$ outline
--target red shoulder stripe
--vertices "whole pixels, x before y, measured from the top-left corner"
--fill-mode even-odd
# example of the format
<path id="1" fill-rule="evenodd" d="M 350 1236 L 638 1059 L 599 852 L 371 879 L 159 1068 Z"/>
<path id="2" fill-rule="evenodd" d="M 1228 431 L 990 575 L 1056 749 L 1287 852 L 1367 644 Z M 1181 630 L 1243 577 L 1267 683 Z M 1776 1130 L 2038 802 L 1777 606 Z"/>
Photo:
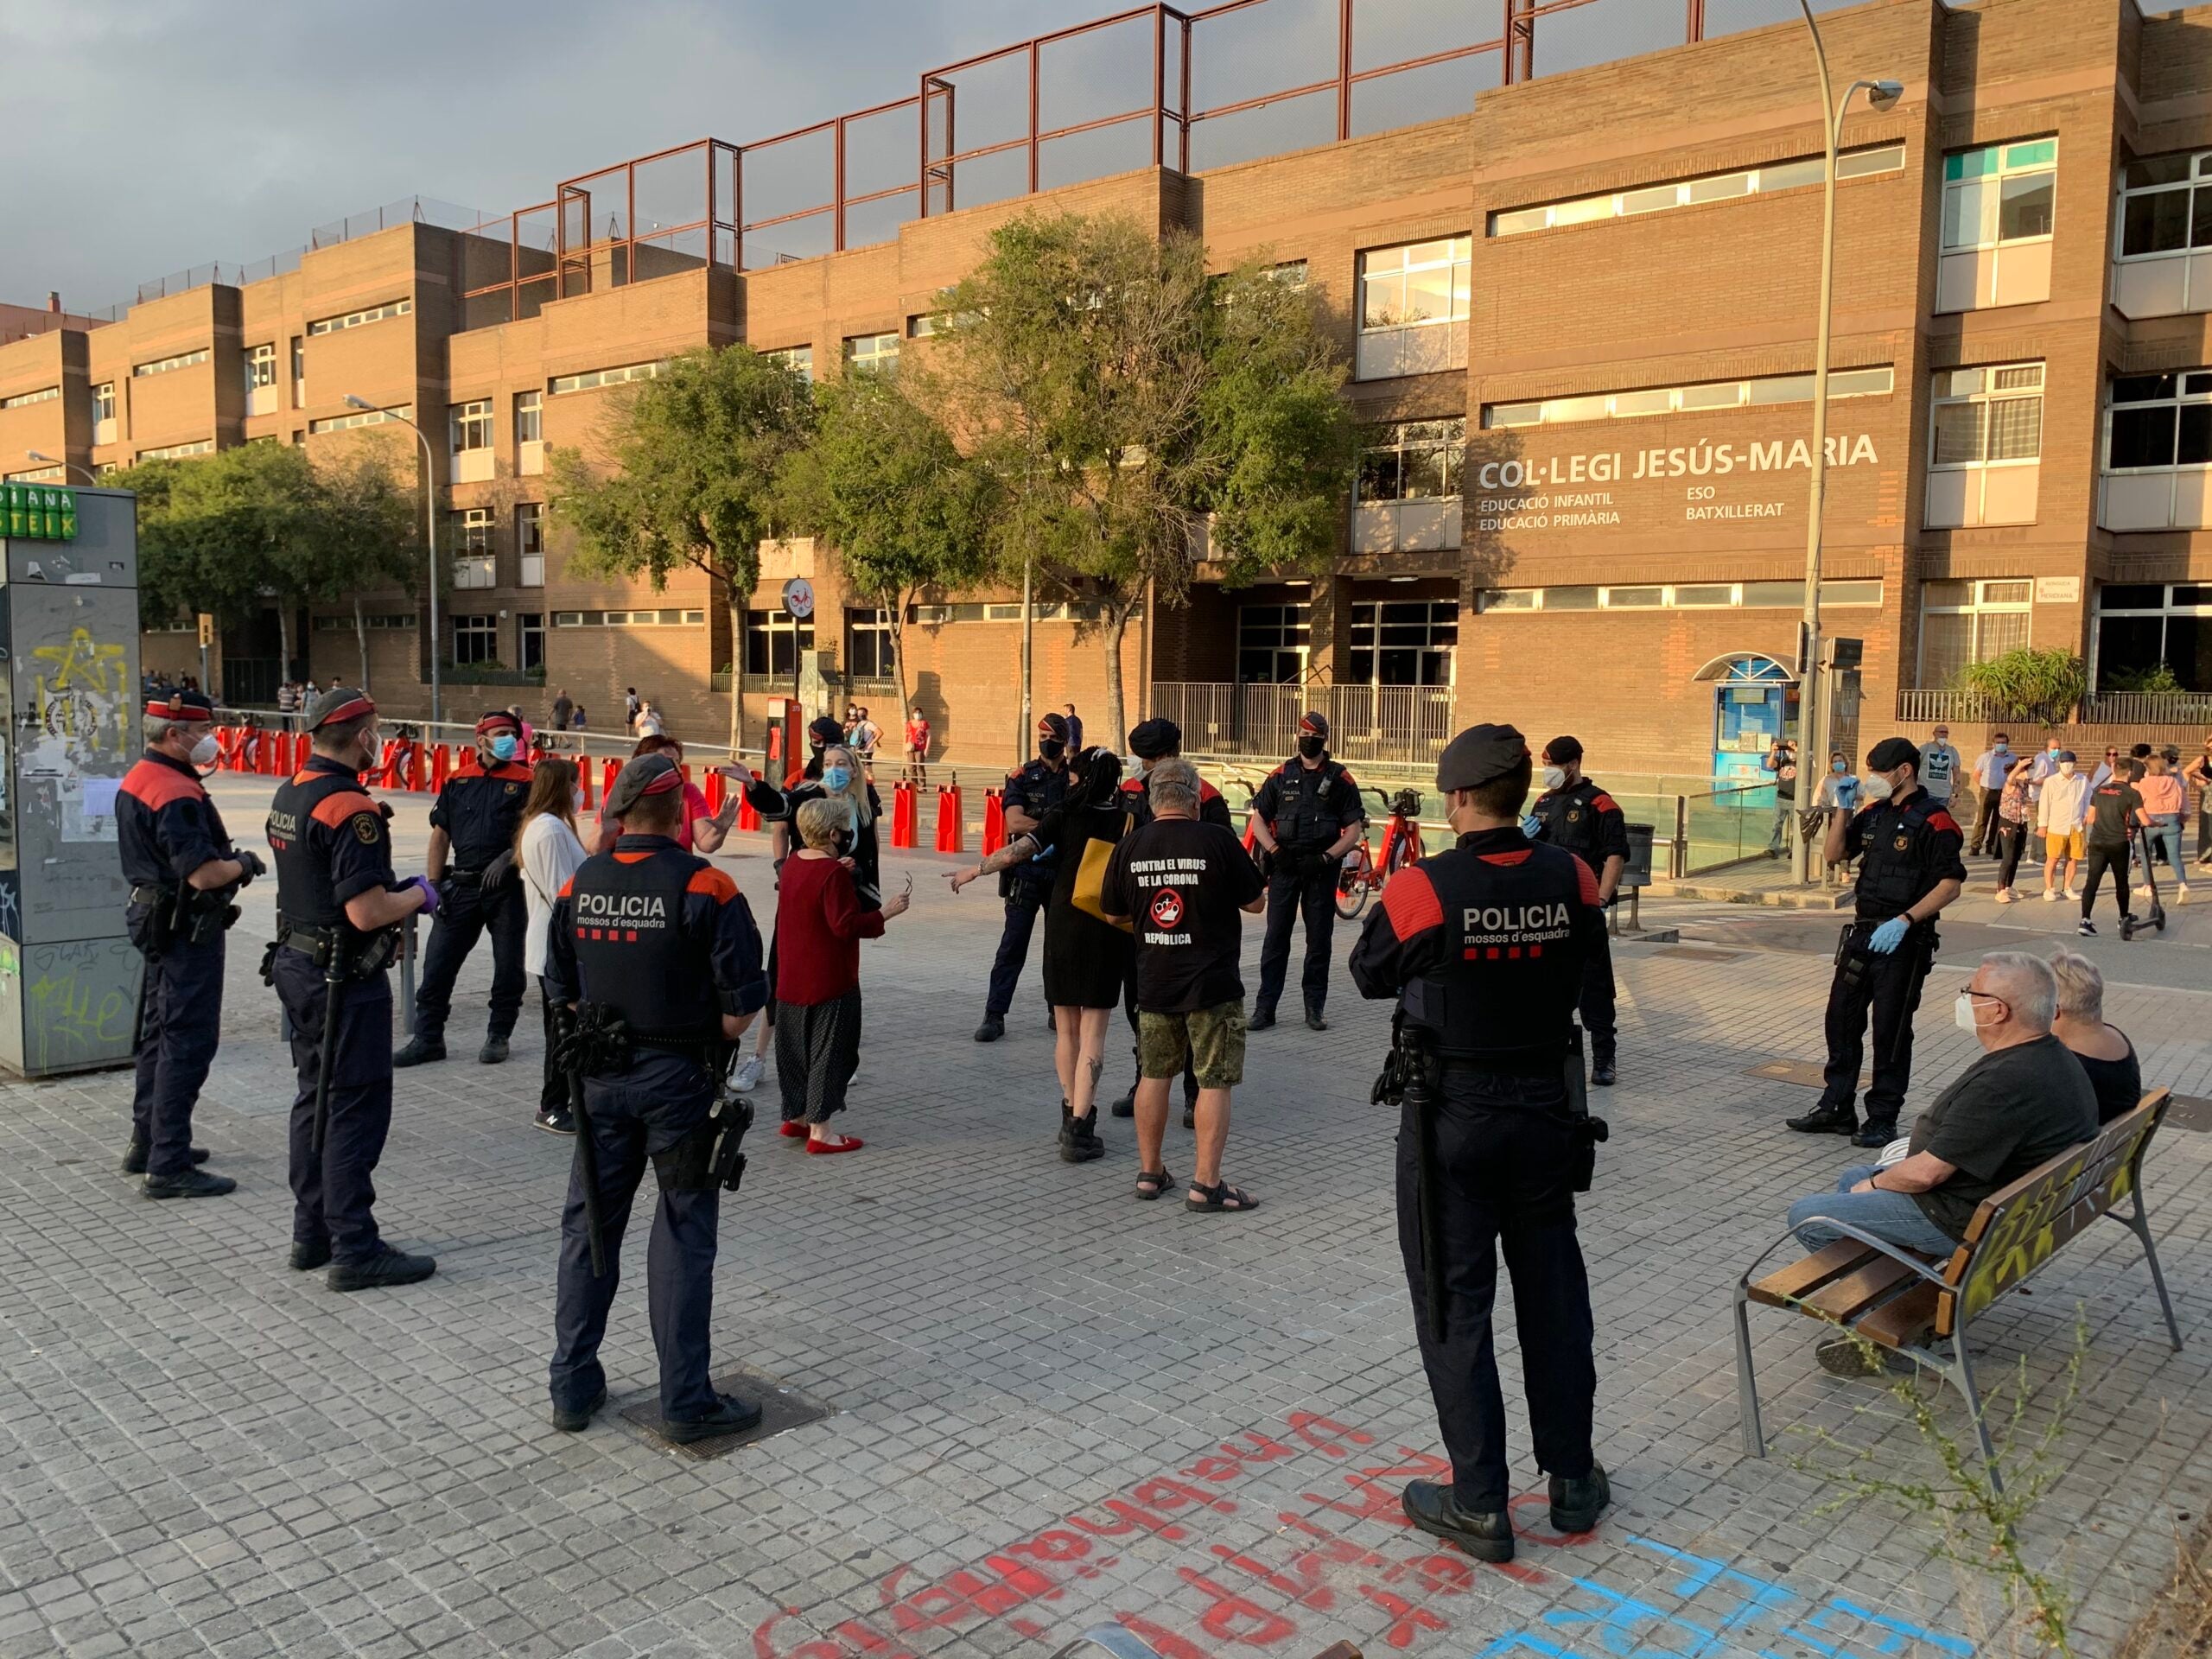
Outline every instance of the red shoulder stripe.
<path id="1" fill-rule="evenodd" d="M 358 814 L 376 811 L 376 803 L 365 793 L 340 791 L 325 797 L 315 805 L 311 815 L 314 820 L 334 829 L 339 827 Z"/>
<path id="2" fill-rule="evenodd" d="M 1119 787 L 1123 793 L 1141 793 L 1147 786 L 1141 777 L 1123 781 Z"/>
<path id="3" fill-rule="evenodd" d="M 1516 866 L 1527 861 L 1532 855 L 1532 849 L 1525 848 L 1516 851 L 1477 855 L 1482 861 L 1504 867 Z"/>
<path id="4" fill-rule="evenodd" d="M 1962 833 L 1959 825 L 1946 809 L 1939 808 L 1929 814 L 1926 821 L 1929 827 L 1937 830 L 1953 833 Z"/>
<path id="5" fill-rule="evenodd" d="M 1338 770 L 1343 781 L 1347 784 L 1356 784 L 1356 779 L 1348 768 L 1344 766 L 1339 763 Z"/>
<path id="6" fill-rule="evenodd" d="M 687 884 L 686 893 L 709 894 L 719 905 L 727 903 L 737 896 L 738 889 L 733 879 L 721 870 L 710 867 L 694 872 Z"/>
<path id="7" fill-rule="evenodd" d="M 1601 791 L 1592 797 L 1591 803 L 1592 809 L 1600 812 L 1618 810 L 1617 804 L 1608 794 Z"/>
<path id="8" fill-rule="evenodd" d="M 563 899 L 573 897 L 574 880 L 573 875 L 563 883 L 557 897 Z"/>
<path id="9" fill-rule="evenodd" d="M 195 779 L 190 778 L 173 768 L 149 760 L 140 760 L 128 772 L 120 786 L 121 792 L 130 796 L 154 811 L 181 799 L 204 799 L 207 792 Z"/>
<path id="10" fill-rule="evenodd" d="M 1202 802 L 1220 798 L 1220 792 L 1213 785 L 1201 779 L 1199 785 L 1199 797 Z"/>
<path id="11" fill-rule="evenodd" d="M 1427 874 L 1416 866 L 1400 871 L 1382 890 L 1382 906 L 1395 936 L 1401 942 L 1409 940 L 1422 931 L 1442 924 L 1444 916 L 1440 899 Z"/>

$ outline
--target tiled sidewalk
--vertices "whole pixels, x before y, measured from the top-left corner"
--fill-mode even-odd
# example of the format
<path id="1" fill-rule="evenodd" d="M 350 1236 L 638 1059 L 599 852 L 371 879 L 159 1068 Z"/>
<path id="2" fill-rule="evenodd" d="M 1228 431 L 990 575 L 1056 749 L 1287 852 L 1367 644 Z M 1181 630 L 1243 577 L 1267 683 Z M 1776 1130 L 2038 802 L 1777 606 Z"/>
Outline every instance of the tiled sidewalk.
<path id="1" fill-rule="evenodd" d="M 1071 1168 L 1052 1156 L 1056 1098 L 1033 966 L 1003 1044 L 970 1042 L 998 910 L 982 886 L 952 899 L 917 859 L 917 910 L 864 955 L 869 1026 L 852 1126 L 871 1146 L 853 1159 L 805 1160 L 759 1132 L 744 1193 L 724 1205 L 716 1351 L 831 1402 L 836 1416 L 712 1463 L 677 1459 L 607 1416 L 576 1438 L 544 1423 L 554 1239 L 569 1147 L 527 1127 L 540 1053 L 533 1014 L 504 1069 L 463 1058 L 403 1076 L 378 1211 L 393 1239 L 435 1251 L 441 1273 L 425 1286 L 341 1298 L 287 1270 L 283 1120 L 291 1084 L 257 961 L 270 891 L 234 934 L 226 1041 L 200 1126 L 241 1193 L 218 1203 L 147 1205 L 114 1170 L 129 1092 L 122 1073 L 0 1091 L 0 1653 L 878 1656 L 1049 1652 L 1090 1622 L 1120 1615 L 1171 1659 L 1253 1651 L 1301 1659 L 1344 1636 L 1376 1654 L 1945 1654 L 2012 1651 L 1914 1524 L 1868 1509 L 1816 1515 L 1830 1491 L 1782 1459 L 1746 1461 L 1738 1446 L 1726 1291 L 1792 1198 L 1830 1179 L 1840 1148 L 1779 1129 L 1808 1093 L 1744 1075 L 1764 1060 L 1816 1058 L 1825 963 L 1805 952 L 1630 946 L 1621 951 L 1624 1085 L 1601 1102 L 1615 1128 L 1581 1218 L 1599 1311 L 1600 1441 L 1620 1502 L 1591 1539 L 1560 1541 L 1531 1502 L 1520 1561 L 1503 1571 L 1431 1549 L 1398 1518 L 1396 1487 L 1437 1457 L 1389 1215 L 1390 1122 L 1366 1099 L 1388 1024 L 1339 977 L 1325 1036 L 1289 1027 L 1255 1038 L 1228 1168 L 1265 1202 L 1242 1219 L 1132 1202 L 1129 1125 L 1109 1123 L 1104 1162 Z M 2155 1149 L 2148 1190 L 2189 1351 L 2169 1351 L 2133 1240 L 2113 1226 L 1979 1324 L 1990 1380 L 2024 1352 L 2038 1387 L 2057 1374 L 2080 1307 L 2092 1337 L 2083 1394 L 2031 1542 L 2084 1592 L 2079 1651 L 2110 1654 L 2212 1494 L 2212 1141 L 2174 1131 Z M 1810 1325 L 1770 1313 L 1756 1328 L 1770 1427 L 1825 1424 L 1895 1474 L 1933 1466 L 1891 1402 L 1813 1369 Z M 2206 1085 L 2207 992 L 2158 984 L 2114 993 L 2154 1080 Z M 619 1404 L 653 1386 L 637 1239 L 606 1354 Z M 1949 963 L 1923 1005 L 1916 1100 L 1966 1064 L 1971 1040 L 1949 1026 Z M 1510 1394 L 1520 1385 L 1509 1296 L 1497 1322 Z M 226 785 L 233 824 L 255 822 L 257 793 Z M 480 952 L 459 1001 L 480 1009 L 489 963 Z M 765 910 L 764 861 L 728 861 Z M 1170 1129 L 1169 1167 L 1188 1173 L 1188 1135 Z M 403 848 L 420 847 L 420 809 L 403 806 Z M 1107 1087 L 1124 1087 L 1130 1062 L 1117 1037 Z"/>

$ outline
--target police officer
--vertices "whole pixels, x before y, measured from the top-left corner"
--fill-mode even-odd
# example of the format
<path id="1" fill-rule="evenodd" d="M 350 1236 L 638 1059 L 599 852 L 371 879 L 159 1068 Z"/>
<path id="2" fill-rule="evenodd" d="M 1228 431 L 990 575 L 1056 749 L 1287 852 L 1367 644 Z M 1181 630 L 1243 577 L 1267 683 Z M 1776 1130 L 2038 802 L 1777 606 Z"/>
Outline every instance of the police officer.
<path id="1" fill-rule="evenodd" d="M 760 1419 L 757 1404 L 715 1393 L 709 1382 L 709 1332 L 720 1188 L 713 1168 L 719 1125 L 712 1115 L 723 1046 L 741 1035 L 767 997 L 760 941 L 748 905 L 729 877 L 675 842 L 683 802 L 682 771 L 671 755 L 657 751 L 630 760 L 608 791 L 607 813 L 626 827 L 613 850 L 588 858 L 556 899 L 549 926 L 546 988 L 556 1005 L 574 1007 L 587 1033 L 603 1019 L 620 1021 L 625 1040 L 578 1058 L 591 1146 L 579 1147 L 563 1213 L 550 1389 L 554 1426 L 569 1433 L 583 1429 L 607 1395 L 598 1354 L 616 1286 L 621 1239 L 649 1159 L 660 1188 L 647 1260 L 650 1319 L 659 1360 L 663 1433 L 683 1443 L 746 1430 Z M 591 1152 L 607 1272 L 593 1272 L 585 1151 Z"/>
<path id="2" fill-rule="evenodd" d="M 1259 988 L 1248 1027 L 1254 1032 L 1271 1027 L 1287 976 L 1293 918 L 1302 911 L 1306 940 L 1301 983 L 1306 1024 L 1314 1032 L 1327 1030 L 1324 1010 L 1328 988 L 1338 879 L 1343 856 L 1359 838 L 1366 820 L 1359 791 L 1350 772 L 1327 754 L 1328 723 L 1323 714 L 1310 710 L 1300 720 L 1298 753 L 1272 772 L 1255 795 L 1247 830 L 1272 859 Z"/>
<path id="3" fill-rule="evenodd" d="M 1005 924 L 990 973 L 984 1018 L 973 1035 L 982 1044 L 999 1040 L 1023 968 L 1038 913 L 1047 902 L 1057 872 L 1057 861 L 1048 853 L 1001 872 L 999 890 L 1005 906 Z M 1063 715 L 1048 712 L 1037 721 L 1038 756 L 1008 774 L 1002 791 L 1005 830 L 1008 842 L 1036 827 L 1047 810 L 1060 804 L 1067 792 L 1068 726 Z"/>
<path id="4" fill-rule="evenodd" d="M 232 895 L 267 868 L 257 855 L 235 849 L 197 770 L 218 759 L 211 701 L 198 692 L 173 691 L 150 697 L 143 712 L 146 752 L 119 785 L 116 823 L 124 874 L 130 887 L 126 929 L 143 957 L 132 1131 L 123 1172 L 147 1176 L 143 1190 L 149 1198 L 213 1197 L 233 1192 L 236 1181 L 198 1169 L 209 1154 L 190 1144 L 191 1116 L 219 1042 L 226 930 L 237 918 Z"/>
<path id="5" fill-rule="evenodd" d="M 1142 721 L 1128 733 L 1128 747 L 1140 763 L 1139 773 L 1121 785 L 1121 801 L 1131 821 L 1125 835 L 1147 825 L 1154 820 L 1146 779 L 1158 760 L 1180 755 L 1180 728 L 1173 720 L 1159 717 Z M 1199 779 L 1199 819 L 1234 831 L 1233 820 L 1226 800 L 1210 782 Z M 1186 1052 L 1183 1082 L 1185 1128 L 1194 1128 L 1197 1085 L 1194 1052 Z M 1125 1013 L 1134 1034 L 1139 1025 L 1134 956 L 1125 987 Z M 1112 1115 L 1124 1118 L 1134 1116 L 1136 1081 L 1133 1080 L 1130 1090 L 1111 1104 Z"/>
<path id="6" fill-rule="evenodd" d="M 476 725 L 475 763 L 448 778 L 432 808 L 426 863 L 428 877 L 443 898 L 424 955 L 413 1037 L 393 1057 L 394 1065 L 409 1066 L 446 1058 L 444 1032 L 459 972 L 481 935 L 490 933 L 494 963 L 487 1035 L 477 1058 L 485 1065 L 505 1062 L 524 993 L 526 903 L 522 884 L 514 875 L 512 849 L 533 774 L 519 760 L 520 719 L 506 710 L 489 712 Z"/>
<path id="7" fill-rule="evenodd" d="M 298 1084 L 289 1122 L 290 1182 L 296 1202 L 290 1266 L 302 1272 L 330 1264 L 328 1287 L 340 1292 L 416 1282 L 435 1272 L 434 1258 L 401 1252 L 383 1242 L 372 1215 L 372 1176 L 390 1127 L 392 1097 L 392 999 L 386 974 L 397 947 L 397 928 L 410 914 L 437 909 L 438 890 L 425 878 L 395 879 L 385 810 L 362 789 L 360 774 L 376 762 L 380 748 L 375 704 L 364 691 L 335 686 L 312 701 L 305 721 L 313 751 L 307 765 L 276 790 L 265 825 L 279 880 L 277 937 L 264 969 L 289 1014 Z"/>
<path id="8" fill-rule="evenodd" d="M 1892 736 L 1872 747 L 1855 815 L 1831 808 L 1823 856 L 1830 866 L 1856 856 L 1862 860 L 1856 885 L 1856 918 L 1840 938 L 1826 1014 L 1827 1058 L 1823 1094 L 1812 1112 L 1787 1120 L 1794 1131 L 1847 1135 L 1860 1147 L 1881 1147 L 1894 1137 L 1910 1080 L 1914 1013 L 1939 943 L 1934 918 L 1963 890 L 1962 832 L 1949 813 L 1918 785 L 1919 749 L 1907 739 Z M 1855 1100 L 1870 1008 L 1874 1059 L 1863 1128 L 1855 1116 Z"/>
<path id="9" fill-rule="evenodd" d="M 1592 1451 L 1593 1326 L 1586 1275 L 1575 1231 L 1573 1192 L 1587 1189 L 1592 1148 L 1603 1128 L 1576 1111 L 1582 1077 L 1573 1021 L 1584 961 L 1605 928 L 1593 872 L 1564 850 L 1530 843 L 1518 823 L 1532 774 L 1526 741 L 1511 726 L 1480 725 L 1461 733 L 1442 753 L 1436 778 L 1458 843 L 1395 875 L 1367 921 L 1350 961 L 1353 981 L 1366 997 L 1398 997 L 1397 1039 L 1382 1097 L 1402 1092 L 1396 1176 L 1399 1234 L 1426 1370 L 1452 1468 L 1450 1485 L 1414 1481 L 1402 1499 L 1411 1522 L 1488 1561 L 1512 1558 L 1504 1414 L 1491 1330 L 1498 1238 L 1511 1274 L 1536 1461 L 1550 1474 L 1550 1520 L 1562 1533 L 1587 1531 L 1611 1496 Z"/>
<path id="10" fill-rule="evenodd" d="M 1573 735 L 1562 735 L 1548 743 L 1543 753 L 1543 789 L 1523 827 L 1532 838 L 1571 851 L 1590 866 L 1596 876 L 1600 906 L 1611 904 L 1627 860 L 1628 844 L 1624 813 L 1608 794 L 1582 774 L 1583 746 Z M 1585 961 L 1579 1013 L 1591 1046 L 1591 1084 L 1611 1086 L 1616 1082 L 1617 1040 L 1616 991 L 1607 937 L 1602 929 Z"/>

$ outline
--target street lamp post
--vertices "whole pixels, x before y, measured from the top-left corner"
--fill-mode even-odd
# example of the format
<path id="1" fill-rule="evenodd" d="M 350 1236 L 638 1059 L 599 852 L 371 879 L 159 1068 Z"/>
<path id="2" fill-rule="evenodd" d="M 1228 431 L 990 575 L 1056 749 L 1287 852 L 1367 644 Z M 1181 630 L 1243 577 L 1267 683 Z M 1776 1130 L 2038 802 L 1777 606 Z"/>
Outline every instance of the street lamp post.
<path id="1" fill-rule="evenodd" d="M 1821 252 L 1813 390 L 1813 436 L 1799 669 L 1801 690 L 1799 785 L 1815 789 L 1826 774 L 1830 699 L 1820 670 L 1820 601 L 1835 238 L 1836 168 L 1842 120 L 1854 96 L 1864 89 L 1871 109 L 1886 109 L 1903 96 L 1904 86 L 1894 80 L 1856 80 L 1838 102 L 1832 91 L 1824 43 L 1808 0 L 1798 0 L 1813 45 L 1822 102 L 1825 155 Z M 1797 882 L 1808 885 L 1814 879 L 1815 855 L 1810 834 L 1798 835 L 1793 869 Z M 1801 812 L 1811 803 L 1800 801 Z"/>
<path id="2" fill-rule="evenodd" d="M 432 701 L 431 721 L 434 725 L 442 721 L 441 658 L 442 643 L 439 613 L 434 462 L 428 438 L 413 421 L 384 410 L 385 419 L 408 426 L 423 447 L 428 555 L 430 687 Z M 346 407 L 364 410 L 376 410 L 378 407 L 355 395 L 346 393 L 342 401 Z"/>
<path id="3" fill-rule="evenodd" d="M 26 451 L 27 458 L 34 462 L 62 467 L 65 470 L 65 477 L 67 469 L 73 467 L 84 475 L 88 484 L 97 486 L 97 479 L 91 470 L 78 463 L 70 462 L 61 458 L 55 457 L 35 449 Z"/>

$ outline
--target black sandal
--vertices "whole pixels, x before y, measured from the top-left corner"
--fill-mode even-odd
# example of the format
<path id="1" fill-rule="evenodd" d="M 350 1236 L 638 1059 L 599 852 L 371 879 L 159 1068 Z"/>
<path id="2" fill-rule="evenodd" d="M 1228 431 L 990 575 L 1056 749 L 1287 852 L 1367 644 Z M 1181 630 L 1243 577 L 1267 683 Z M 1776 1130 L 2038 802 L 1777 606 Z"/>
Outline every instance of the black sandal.
<path id="1" fill-rule="evenodd" d="M 1192 1182 L 1190 1192 L 1204 1195 L 1201 1198 L 1186 1196 L 1185 1210 L 1197 1212 L 1242 1213 L 1256 1208 L 1259 1202 L 1240 1188 L 1224 1181 L 1211 1187 Z"/>
<path id="2" fill-rule="evenodd" d="M 1174 1178 L 1164 1167 L 1159 1172 L 1141 1172 L 1136 1179 L 1135 1197 L 1142 1201 L 1154 1201 L 1160 1198 L 1167 1188 L 1174 1183 Z"/>

